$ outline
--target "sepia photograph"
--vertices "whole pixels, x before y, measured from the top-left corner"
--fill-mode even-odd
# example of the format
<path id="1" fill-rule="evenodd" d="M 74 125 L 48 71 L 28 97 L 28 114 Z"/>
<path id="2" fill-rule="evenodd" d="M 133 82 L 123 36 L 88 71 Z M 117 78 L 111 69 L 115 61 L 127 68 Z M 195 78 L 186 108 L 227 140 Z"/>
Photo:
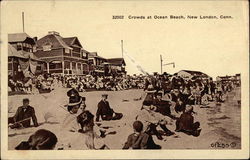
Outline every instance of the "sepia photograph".
<path id="1" fill-rule="evenodd" d="M 247 1 L 113 1 L 56 1 L 1 1 L 1 152 L 4 159 L 37 159 L 46 158 L 50 159 L 107 158 L 111 159 L 124 158 L 165 158 L 208 158 L 204 154 L 212 158 L 249 158 L 249 18 Z M 44 150 L 37 152 L 26 150 Z"/>

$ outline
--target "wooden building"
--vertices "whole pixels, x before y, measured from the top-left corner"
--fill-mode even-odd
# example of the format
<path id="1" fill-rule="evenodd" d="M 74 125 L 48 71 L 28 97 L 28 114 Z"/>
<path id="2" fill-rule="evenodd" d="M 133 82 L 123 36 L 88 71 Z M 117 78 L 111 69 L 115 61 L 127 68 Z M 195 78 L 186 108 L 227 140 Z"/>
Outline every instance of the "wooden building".
<path id="1" fill-rule="evenodd" d="M 93 75 L 100 75 L 104 76 L 105 74 L 104 75 L 105 67 L 104 69 L 105 65 L 104 67 L 106 60 L 107 62 L 106 58 L 104 58 L 98 55 L 97 52 L 90 52 L 88 56 L 89 68 L 90 74 Z"/>
<path id="2" fill-rule="evenodd" d="M 241 82 L 241 74 L 236 74 L 232 76 L 225 75 L 227 76 L 218 76 L 216 77 L 216 81 L 221 82 L 223 83 L 221 84 L 226 84 L 230 82 L 232 82 L 232 83 L 237 85 L 240 86 Z"/>
<path id="3" fill-rule="evenodd" d="M 45 36 L 41 38 L 37 41 L 37 51 L 35 54 L 39 59 L 45 61 L 46 65 L 45 69 L 47 73 L 55 74 L 68 75 L 82 75 L 87 74 L 89 73 L 88 58 L 88 53 L 87 51 L 83 49 L 82 45 L 78 39 L 77 37 L 69 37 L 65 38 L 61 37 L 59 33 L 54 31 L 51 31 Z"/>
<path id="4" fill-rule="evenodd" d="M 25 33 L 16 33 L 12 34 L 8 34 L 8 74 L 14 79 L 21 79 L 25 77 L 31 77 L 34 75 L 41 74 L 43 71 L 44 67 L 44 63 L 35 56 L 33 52 L 36 51 L 36 43 L 35 38 L 31 38 L 30 36 Z"/>
<path id="5" fill-rule="evenodd" d="M 107 59 L 106 63 L 104 63 L 108 65 L 108 73 L 114 76 L 116 76 L 125 75 L 126 73 L 125 67 L 126 65 L 125 60 L 122 58 L 109 58 L 111 59 Z M 106 66 L 105 68 L 107 68 Z"/>
<path id="6" fill-rule="evenodd" d="M 184 70 L 182 70 L 178 72 L 174 75 L 176 75 L 182 77 L 184 79 L 190 79 L 194 77 L 198 77 L 204 79 L 209 79 L 210 77 L 206 74 L 202 72 L 198 71 Z"/>

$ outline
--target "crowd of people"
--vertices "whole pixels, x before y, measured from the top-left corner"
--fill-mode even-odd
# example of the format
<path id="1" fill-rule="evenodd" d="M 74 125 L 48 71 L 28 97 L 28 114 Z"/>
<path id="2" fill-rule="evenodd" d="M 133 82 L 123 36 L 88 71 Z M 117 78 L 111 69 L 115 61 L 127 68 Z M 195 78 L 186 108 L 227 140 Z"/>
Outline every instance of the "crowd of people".
<path id="1" fill-rule="evenodd" d="M 69 75 L 62 76 L 58 75 L 50 75 L 47 74 L 43 75 L 35 76 L 31 77 L 27 77 L 20 80 L 15 80 L 11 77 L 9 77 L 8 82 L 9 92 L 16 92 L 33 93 L 37 93 L 38 90 L 40 92 L 38 93 L 49 92 L 53 90 L 58 87 L 70 88 L 74 88 L 78 90 L 80 92 L 84 92 L 92 90 L 98 90 L 115 91 L 131 89 L 142 89 L 144 86 L 144 76 L 140 75 L 141 76 L 118 76 L 114 77 L 110 76 L 99 76 L 85 75 L 81 76 Z"/>
<path id="2" fill-rule="evenodd" d="M 145 90 L 142 95 L 134 99 L 135 101 L 142 100 L 142 106 L 140 111 L 135 117 L 133 125 L 134 132 L 130 134 L 122 149 L 159 149 L 162 147 L 154 142 L 153 136 L 156 136 L 159 140 L 163 140 L 163 136 L 169 136 L 176 135 L 176 132 L 182 132 L 196 137 L 200 135 L 202 124 L 193 120 L 196 114 L 195 108 L 208 105 L 209 101 L 214 101 L 217 103 L 223 103 L 225 100 L 225 94 L 232 91 L 237 86 L 232 82 L 223 83 L 221 82 L 215 82 L 210 78 L 194 77 L 190 79 L 185 79 L 176 75 L 158 74 L 143 76 L 131 76 L 110 78 L 88 76 L 82 77 L 70 76 L 66 77 L 37 77 L 37 84 L 41 84 L 46 78 L 46 82 L 50 78 L 51 84 L 54 88 L 62 86 L 72 88 L 66 93 L 69 98 L 69 102 L 65 107 L 68 113 L 62 125 L 62 135 L 57 135 L 46 130 L 39 130 L 26 141 L 21 142 L 15 149 L 54 149 L 57 142 L 57 149 L 110 149 L 101 139 L 109 134 L 108 130 L 99 127 L 96 123 L 100 121 L 105 121 L 122 120 L 124 114 L 114 111 L 107 100 L 109 94 L 103 94 L 101 100 L 97 105 L 97 109 L 95 117 L 90 111 L 86 110 L 85 97 L 80 96 L 79 92 L 87 91 L 85 89 L 93 88 L 97 90 L 101 89 L 113 91 L 136 88 Z M 38 126 L 35 114 L 34 108 L 29 105 L 29 100 L 23 99 L 23 106 L 19 107 L 14 117 L 9 118 L 10 128 L 30 127 L 30 121 L 32 118 L 34 126 Z M 167 124 L 175 121 L 175 131 L 168 129 Z M 39 142 L 43 140 L 51 139 L 51 142 Z M 162 130 L 160 133 L 156 128 L 159 126 Z M 50 137 L 46 139 L 46 135 Z M 40 141 L 35 143 L 34 141 Z M 64 142 L 64 144 L 59 143 Z M 79 143 L 80 138 L 81 142 Z"/>
<path id="3" fill-rule="evenodd" d="M 115 76 L 117 77 L 110 76 L 106 77 L 102 76 L 96 76 L 89 75 L 85 76 L 69 76 L 65 77 L 65 81 L 66 85 L 65 87 L 70 88 L 75 88 L 80 92 L 82 92 L 90 89 L 95 90 L 117 91 L 121 90 L 132 89 L 142 89 L 143 87 L 143 76 Z"/>

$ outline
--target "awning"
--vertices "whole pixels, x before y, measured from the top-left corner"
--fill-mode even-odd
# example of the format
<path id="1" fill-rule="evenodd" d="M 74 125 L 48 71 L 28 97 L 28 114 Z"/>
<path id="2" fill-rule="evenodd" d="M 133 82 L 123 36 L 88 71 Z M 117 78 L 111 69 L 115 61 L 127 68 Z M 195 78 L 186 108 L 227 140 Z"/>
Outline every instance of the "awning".
<path id="1" fill-rule="evenodd" d="M 22 55 L 28 59 L 30 58 L 31 59 L 37 61 L 41 61 L 42 63 L 42 60 L 41 60 L 37 57 L 34 55 L 34 53 L 21 50 L 17 51 L 17 52 Z"/>
<path id="2" fill-rule="evenodd" d="M 11 44 L 8 44 L 8 57 L 16 57 L 18 58 L 29 59 L 26 57 L 15 49 Z"/>

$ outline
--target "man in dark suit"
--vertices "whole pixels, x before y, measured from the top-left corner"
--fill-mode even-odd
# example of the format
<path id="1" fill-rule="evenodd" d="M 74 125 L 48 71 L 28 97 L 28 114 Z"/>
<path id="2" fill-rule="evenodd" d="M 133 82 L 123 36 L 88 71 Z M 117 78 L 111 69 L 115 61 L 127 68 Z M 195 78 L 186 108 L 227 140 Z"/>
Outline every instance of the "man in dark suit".
<path id="1" fill-rule="evenodd" d="M 156 112 L 158 112 L 162 114 L 163 115 L 171 117 L 171 109 L 170 111 L 171 102 L 163 100 L 162 101 L 162 96 L 163 96 L 161 92 L 158 92 L 156 95 L 156 97 L 153 102 L 153 105 L 157 107 Z"/>
<path id="2" fill-rule="evenodd" d="M 18 128 L 24 126 L 22 127 L 26 127 L 24 128 L 30 127 L 30 119 L 32 119 L 34 126 L 37 127 L 38 125 L 37 121 L 37 117 L 36 117 L 34 108 L 29 105 L 29 99 L 25 98 L 24 100 L 23 98 L 23 106 L 20 106 L 17 110 L 15 115 L 14 116 L 14 117 L 9 118 L 9 123 L 13 123 L 13 125 L 11 125 L 11 128 Z"/>
<path id="3" fill-rule="evenodd" d="M 121 113 L 115 113 L 113 109 L 111 109 L 111 108 L 108 101 L 107 100 L 108 95 L 107 94 L 103 94 L 102 96 L 102 100 L 98 103 L 98 108 L 96 114 L 96 121 L 99 121 L 100 116 L 102 119 L 103 120 L 118 120 L 122 118 L 123 116 L 123 114 Z"/>

